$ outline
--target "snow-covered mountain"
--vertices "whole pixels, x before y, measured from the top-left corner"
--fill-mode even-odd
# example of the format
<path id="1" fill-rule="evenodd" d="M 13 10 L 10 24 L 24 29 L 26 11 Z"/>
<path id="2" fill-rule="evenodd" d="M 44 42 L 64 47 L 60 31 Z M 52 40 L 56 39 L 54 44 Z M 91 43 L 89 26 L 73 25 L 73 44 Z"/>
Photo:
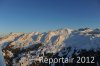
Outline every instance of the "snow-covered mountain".
<path id="1" fill-rule="evenodd" d="M 37 65 L 33 62 L 37 60 L 34 60 L 39 58 L 39 57 L 56 58 L 62 58 L 60 57 L 67 58 L 76 58 L 73 62 L 73 63 L 77 63 L 77 57 L 81 57 L 84 56 L 87 60 L 87 57 L 92 57 L 96 58 L 94 60 L 94 66 L 100 66 L 100 59 L 99 61 L 100 57 L 100 29 L 81 28 L 81 29 L 76 30 L 65 28 L 64 29 L 60 29 L 53 31 L 45 32 L 43 33 L 39 32 L 23 33 L 11 33 L 5 36 L 0 38 L 0 43 L 2 46 L 3 54 L 7 65 L 10 66 L 8 65 L 19 66 L 27 66 L 25 65 L 34 66 L 32 65 L 39 66 Z M 45 66 L 66 66 L 66 64 L 62 63 L 58 64 L 59 65 L 55 64 L 51 64 Z M 76 66 L 80 66 L 79 64 L 75 64 L 77 65 L 73 65 Z M 43 66 L 41 63 L 40 66 Z"/>

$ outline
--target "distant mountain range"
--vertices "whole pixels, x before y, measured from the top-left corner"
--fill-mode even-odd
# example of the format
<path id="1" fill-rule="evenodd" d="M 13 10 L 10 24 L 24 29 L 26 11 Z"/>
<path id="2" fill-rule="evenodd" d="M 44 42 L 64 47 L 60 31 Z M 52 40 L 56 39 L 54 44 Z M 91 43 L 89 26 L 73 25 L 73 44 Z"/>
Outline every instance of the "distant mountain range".
<path id="1" fill-rule="evenodd" d="M 80 64 L 87 64 L 87 58 L 90 58 L 91 63 L 90 61 L 88 64 L 92 64 L 92 66 L 100 66 L 100 29 L 80 28 L 82 29 L 73 30 L 75 29 L 63 28 L 65 29 L 60 29 L 53 31 L 45 32 L 43 33 L 39 32 L 23 33 L 11 33 L 7 35 L 1 37 L 0 40 L 0 44 L 3 46 L 1 46 L 5 60 L 7 66 L 28 66 L 26 65 L 33 66 L 68 66 L 67 64 L 61 63 L 45 64 L 36 62 L 40 60 L 35 60 L 40 58 L 38 57 L 49 58 L 62 58 L 60 57 L 67 58 L 75 58 L 74 62 L 69 64 L 74 64 L 74 66 L 81 66 Z M 78 58 L 85 58 L 85 61 L 83 62 L 84 59 L 78 64 L 75 63 L 77 63 L 77 59 L 80 59 Z M 95 63 L 92 63 L 93 62 Z"/>

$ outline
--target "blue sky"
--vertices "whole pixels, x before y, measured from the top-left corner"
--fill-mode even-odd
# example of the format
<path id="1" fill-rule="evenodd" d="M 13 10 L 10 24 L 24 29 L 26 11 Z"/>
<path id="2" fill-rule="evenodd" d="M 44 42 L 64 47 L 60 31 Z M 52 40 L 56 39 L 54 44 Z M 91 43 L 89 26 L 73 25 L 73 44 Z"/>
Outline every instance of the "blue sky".
<path id="1" fill-rule="evenodd" d="M 66 27 L 75 29 L 83 27 L 98 28 L 100 28 L 100 0 L 0 0 L 0 33 L 9 32 L 24 32 L 39 31 L 43 31 L 41 32 L 52 30 Z"/>

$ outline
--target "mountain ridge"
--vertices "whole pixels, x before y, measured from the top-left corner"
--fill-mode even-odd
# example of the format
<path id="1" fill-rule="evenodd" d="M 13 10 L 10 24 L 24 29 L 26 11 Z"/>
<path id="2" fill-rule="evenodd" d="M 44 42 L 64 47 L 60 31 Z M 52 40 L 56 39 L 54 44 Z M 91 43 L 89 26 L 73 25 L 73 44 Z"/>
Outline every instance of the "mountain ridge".
<path id="1" fill-rule="evenodd" d="M 85 49 L 85 52 L 92 51 L 95 53 L 98 53 L 96 52 L 100 51 L 100 29 L 93 29 L 87 28 L 83 28 L 76 30 L 65 28 L 67 29 L 63 28 L 65 29 L 60 29 L 53 31 L 51 31 L 43 33 L 39 32 L 23 33 L 10 33 L 9 35 L 2 37 L 0 42 L 3 52 L 4 57 L 12 58 L 12 62 L 12 64 L 16 64 L 17 66 L 17 63 L 18 62 L 14 63 L 13 62 L 15 62 L 14 58 L 20 58 L 21 60 L 21 55 L 22 57 L 24 56 L 23 54 L 27 55 L 28 57 L 28 55 L 26 54 L 30 54 L 29 55 L 29 57 L 39 57 L 41 54 L 44 58 L 45 56 L 45 55 L 49 54 L 53 56 L 63 57 L 67 56 L 65 57 L 73 57 L 73 53 L 75 55 L 80 55 L 80 53 L 82 53 Z M 9 62 L 7 62 L 7 58 L 6 61 L 8 64 L 9 66 Z M 33 54 L 34 54 L 35 51 L 35 55 L 30 55 Z M 19 53 L 16 53 L 17 52 Z M 30 52 L 28 53 L 27 52 Z M 22 55 L 21 54 L 22 52 Z"/>

